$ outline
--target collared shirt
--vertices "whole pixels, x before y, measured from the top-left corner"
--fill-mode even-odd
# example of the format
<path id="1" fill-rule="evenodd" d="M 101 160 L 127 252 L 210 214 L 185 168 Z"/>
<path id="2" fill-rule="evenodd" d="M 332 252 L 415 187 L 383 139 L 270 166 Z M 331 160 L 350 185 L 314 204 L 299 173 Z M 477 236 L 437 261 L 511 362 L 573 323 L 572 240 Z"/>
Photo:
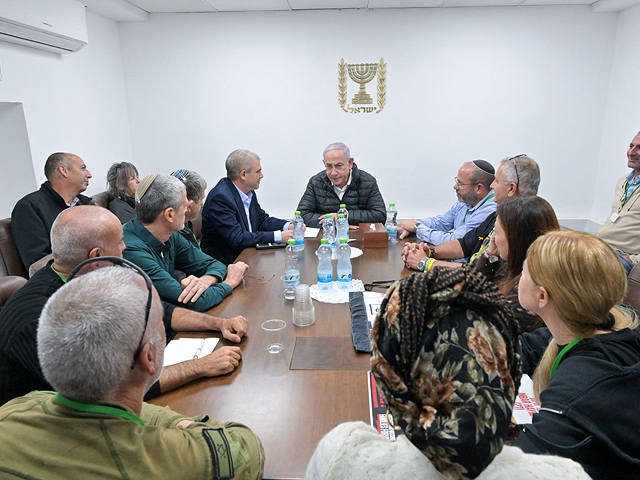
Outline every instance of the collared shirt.
<path id="1" fill-rule="evenodd" d="M 446 213 L 433 217 L 418 219 L 418 224 L 416 228 L 417 237 L 422 241 L 437 245 L 452 240 L 461 238 L 468 232 L 479 226 L 492 212 L 496 211 L 497 205 L 494 200 L 494 193 L 492 189 L 489 193 L 472 208 L 462 202 L 456 202 Z"/>
<path id="2" fill-rule="evenodd" d="M 341 201 L 342 200 L 345 192 L 348 187 L 351 183 L 352 177 L 352 171 L 350 168 L 349 178 L 347 182 L 344 187 L 340 188 L 335 185 L 333 185 L 334 191 Z"/>
<path id="3" fill-rule="evenodd" d="M 246 195 L 234 182 L 233 184 L 240 196 L 243 203 L 247 219 L 249 229 L 252 233 L 254 231 L 251 223 L 250 216 L 250 212 L 249 208 L 253 197 L 253 190 Z M 278 243 L 282 242 L 282 235 L 281 231 L 274 231 L 274 242 Z M 283 228 L 286 229 L 288 228 L 289 222 L 287 222 Z"/>
<path id="4" fill-rule="evenodd" d="M 626 194 L 626 199 L 628 200 L 633 194 L 640 184 L 640 175 L 638 175 L 634 177 L 635 170 L 634 169 L 627 177 L 628 189 L 627 187 Z"/>

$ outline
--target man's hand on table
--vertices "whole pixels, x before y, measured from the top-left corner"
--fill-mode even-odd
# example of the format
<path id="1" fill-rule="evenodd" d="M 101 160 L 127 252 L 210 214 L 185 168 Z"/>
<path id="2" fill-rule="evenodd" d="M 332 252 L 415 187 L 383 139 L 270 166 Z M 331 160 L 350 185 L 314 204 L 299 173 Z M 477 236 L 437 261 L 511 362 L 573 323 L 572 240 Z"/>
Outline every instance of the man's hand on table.
<path id="1" fill-rule="evenodd" d="M 248 322 L 246 318 L 242 316 L 238 316 L 231 318 L 222 318 L 219 325 L 219 329 L 225 339 L 236 343 L 240 343 L 243 337 L 248 331 Z"/>
<path id="2" fill-rule="evenodd" d="M 181 281 L 181 285 L 184 290 L 178 298 L 178 302 L 185 303 L 195 303 L 197 300 L 207 288 L 216 282 L 216 278 L 212 276 L 206 275 L 202 277 L 197 277 L 190 275 Z"/>
<path id="3" fill-rule="evenodd" d="M 215 350 L 210 354 L 197 360 L 199 364 L 200 372 L 202 377 L 212 377 L 226 374 L 231 372 L 238 366 L 240 361 L 242 358 L 242 352 L 239 347 L 231 346 L 224 346 Z"/>
<path id="4" fill-rule="evenodd" d="M 337 213 L 332 213 L 330 214 L 334 222 L 334 224 L 335 226 L 338 218 Z M 318 223 L 322 226 L 323 223 L 326 217 L 325 215 L 321 215 L 318 219 Z"/>
<path id="5" fill-rule="evenodd" d="M 287 243 L 288 240 L 293 238 L 293 232 L 290 226 L 290 229 L 286 230 L 283 230 L 281 233 L 282 241 L 283 243 Z"/>
<path id="6" fill-rule="evenodd" d="M 409 233 L 416 233 L 416 224 L 418 223 L 416 219 L 406 219 L 398 224 L 399 229 L 399 239 L 403 239 L 409 235 Z"/>
<path id="7" fill-rule="evenodd" d="M 227 284 L 233 288 L 237 287 L 241 282 L 244 275 L 246 271 L 249 267 L 246 263 L 240 261 L 233 264 L 228 265 L 227 270 L 227 275 L 223 283 Z"/>

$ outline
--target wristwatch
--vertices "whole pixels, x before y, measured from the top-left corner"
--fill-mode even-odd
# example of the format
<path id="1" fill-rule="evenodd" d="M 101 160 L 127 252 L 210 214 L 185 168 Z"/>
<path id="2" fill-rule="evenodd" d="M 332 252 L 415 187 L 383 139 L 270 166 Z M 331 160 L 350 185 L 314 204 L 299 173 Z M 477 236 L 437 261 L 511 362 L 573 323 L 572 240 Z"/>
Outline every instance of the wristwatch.
<path id="1" fill-rule="evenodd" d="M 426 264 L 429 259 L 429 257 L 427 257 L 420 260 L 417 265 L 417 270 L 420 271 L 424 272 L 425 270 Z"/>

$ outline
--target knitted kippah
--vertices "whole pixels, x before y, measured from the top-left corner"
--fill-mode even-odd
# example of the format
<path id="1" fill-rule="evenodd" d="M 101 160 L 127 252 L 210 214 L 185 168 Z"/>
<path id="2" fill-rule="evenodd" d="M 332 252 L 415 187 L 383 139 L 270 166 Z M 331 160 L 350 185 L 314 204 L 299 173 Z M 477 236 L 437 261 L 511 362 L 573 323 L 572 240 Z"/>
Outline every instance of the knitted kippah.
<path id="1" fill-rule="evenodd" d="M 486 160 L 478 159 L 479 160 L 474 160 L 472 163 L 484 172 L 490 175 L 495 175 L 495 171 L 493 166 L 487 161 Z"/>
<path id="2" fill-rule="evenodd" d="M 185 178 L 189 172 L 189 170 L 185 169 L 180 169 L 171 173 L 171 175 L 179 180 L 184 181 Z"/>
<path id="3" fill-rule="evenodd" d="M 135 196 L 136 203 L 140 203 L 140 201 L 143 197 L 151 185 L 159 175 L 158 173 L 154 173 L 147 176 L 142 179 L 136 189 Z"/>

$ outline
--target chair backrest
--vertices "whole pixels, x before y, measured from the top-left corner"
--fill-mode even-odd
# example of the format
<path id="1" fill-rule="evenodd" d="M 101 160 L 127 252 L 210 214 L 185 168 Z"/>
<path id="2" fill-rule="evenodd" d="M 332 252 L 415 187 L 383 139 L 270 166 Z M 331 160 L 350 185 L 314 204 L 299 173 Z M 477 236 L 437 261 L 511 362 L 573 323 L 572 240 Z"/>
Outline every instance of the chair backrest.
<path id="1" fill-rule="evenodd" d="M 11 224 L 11 218 L 8 218 L 0 220 L 0 259 L 7 275 L 20 276 L 28 279 L 27 269 L 24 266 L 21 259 L 13 239 Z"/>
<path id="2" fill-rule="evenodd" d="M 45 266 L 46 266 L 49 261 L 49 260 L 53 259 L 53 254 L 49 254 L 47 255 L 41 259 L 33 263 L 30 267 L 28 273 L 30 278 L 39 270 Z"/>
<path id="3" fill-rule="evenodd" d="M 623 299 L 623 303 L 632 307 L 635 309 L 640 311 L 640 264 L 636 264 L 631 271 L 628 276 L 628 286 L 627 291 Z"/>
<path id="4" fill-rule="evenodd" d="M 108 208 L 110 200 L 110 194 L 106 191 L 93 195 L 90 204 L 100 206 L 104 208 Z"/>
<path id="5" fill-rule="evenodd" d="M 6 277 L 0 277 L 0 309 L 4 306 L 11 296 L 28 281 L 24 277 L 16 276 L 8 276 Z"/>

